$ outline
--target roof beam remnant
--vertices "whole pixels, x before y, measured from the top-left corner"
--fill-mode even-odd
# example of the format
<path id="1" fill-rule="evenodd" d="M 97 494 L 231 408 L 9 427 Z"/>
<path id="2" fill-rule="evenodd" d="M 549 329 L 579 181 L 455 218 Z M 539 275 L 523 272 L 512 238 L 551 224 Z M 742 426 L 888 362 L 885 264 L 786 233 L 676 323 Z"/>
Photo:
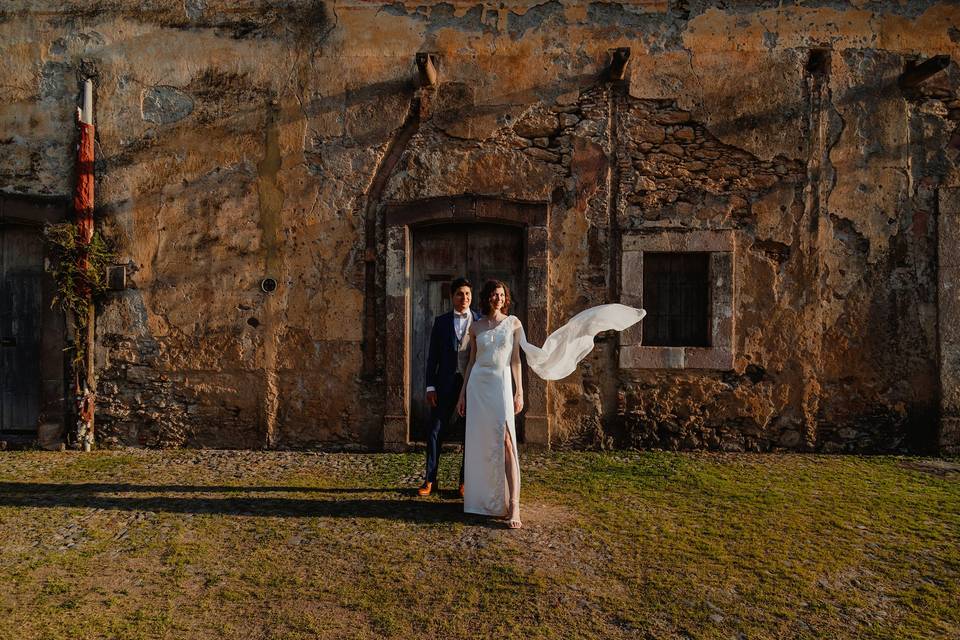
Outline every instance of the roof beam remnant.
<path id="1" fill-rule="evenodd" d="M 626 69 L 632 50 L 628 47 L 620 47 L 611 50 L 611 61 L 607 70 L 607 79 L 610 81 L 621 81 L 625 79 L 626 73 Z"/>
<path id="2" fill-rule="evenodd" d="M 425 52 L 418 52 L 416 55 L 416 61 L 419 73 L 419 82 L 421 87 L 436 87 L 438 79 L 436 65 L 436 55 Z"/>
<path id="3" fill-rule="evenodd" d="M 945 54 L 941 54 L 932 57 L 923 62 L 918 64 L 913 61 L 908 61 L 905 71 L 899 76 L 899 84 L 901 88 L 906 89 L 914 88 L 937 73 L 945 69 L 950 63 L 950 56 Z"/>

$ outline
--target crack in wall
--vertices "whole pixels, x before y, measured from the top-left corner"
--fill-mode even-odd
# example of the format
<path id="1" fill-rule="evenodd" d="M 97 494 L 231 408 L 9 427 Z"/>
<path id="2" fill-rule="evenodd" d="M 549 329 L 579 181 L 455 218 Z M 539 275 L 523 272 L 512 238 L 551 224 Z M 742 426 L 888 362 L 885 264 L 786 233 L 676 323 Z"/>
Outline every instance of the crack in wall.
<path id="1" fill-rule="evenodd" d="M 422 92 L 415 92 L 411 99 L 409 109 L 402 126 L 395 132 L 374 171 L 370 186 L 365 196 L 364 217 L 364 244 L 365 248 L 364 301 L 363 358 L 362 373 L 367 378 L 378 376 L 382 373 L 382 349 L 377 347 L 382 341 L 377 329 L 385 322 L 384 297 L 381 293 L 383 277 L 378 278 L 378 235 L 384 234 L 377 214 L 380 210 L 382 193 L 391 174 L 414 134 L 420 129 L 421 111 L 426 100 Z"/>

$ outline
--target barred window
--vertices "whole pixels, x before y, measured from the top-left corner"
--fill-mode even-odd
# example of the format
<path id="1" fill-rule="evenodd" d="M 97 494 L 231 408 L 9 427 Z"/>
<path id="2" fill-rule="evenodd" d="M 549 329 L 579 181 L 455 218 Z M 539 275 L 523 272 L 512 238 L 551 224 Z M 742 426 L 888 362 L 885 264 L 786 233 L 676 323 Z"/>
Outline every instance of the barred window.
<path id="1" fill-rule="evenodd" d="M 647 313 L 642 325 L 643 329 L 642 344 L 648 346 L 673 346 L 710 347 L 710 254 L 706 252 L 644 252 L 643 257 L 643 306 Z"/>

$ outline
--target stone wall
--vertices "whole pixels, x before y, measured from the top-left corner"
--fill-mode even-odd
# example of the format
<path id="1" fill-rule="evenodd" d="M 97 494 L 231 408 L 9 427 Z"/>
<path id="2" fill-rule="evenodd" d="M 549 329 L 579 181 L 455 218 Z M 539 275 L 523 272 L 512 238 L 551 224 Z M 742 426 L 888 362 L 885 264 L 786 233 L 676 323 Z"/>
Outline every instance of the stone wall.
<path id="1" fill-rule="evenodd" d="M 937 272 L 953 245 L 937 249 L 940 191 L 957 187 L 956 64 L 905 93 L 896 82 L 910 61 L 940 54 L 960 55 L 960 9 L 949 2 L 761 3 L 637 1 L 620 3 L 396 4 L 193 0 L 182 3 L 18 3 L 0 13 L 0 124 L 0 188 L 14 193 L 69 194 L 73 113 L 82 76 L 96 82 L 98 222 L 129 269 L 129 289 L 111 294 L 99 315 L 100 435 L 104 441 L 152 446 L 325 447 L 379 448 L 383 440 L 386 323 L 397 321 L 387 304 L 385 206 L 467 194 L 549 204 L 547 314 L 553 328 L 587 306 L 620 300 L 625 289 L 621 247 L 626 238 L 669 232 L 722 230 L 732 236 L 732 364 L 718 368 L 623 367 L 618 335 L 604 335 L 577 373 L 548 387 L 549 441 L 555 446 L 891 451 L 930 448 L 937 440 L 943 380 L 955 386 L 957 364 L 942 365 Z M 436 52 L 440 82 L 436 88 L 416 87 L 416 52 Z M 610 83 L 603 77 L 613 47 L 631 47 L 627 80 Z M 273 294 L 259 288 L 266 276 L 280 283 Z"/>

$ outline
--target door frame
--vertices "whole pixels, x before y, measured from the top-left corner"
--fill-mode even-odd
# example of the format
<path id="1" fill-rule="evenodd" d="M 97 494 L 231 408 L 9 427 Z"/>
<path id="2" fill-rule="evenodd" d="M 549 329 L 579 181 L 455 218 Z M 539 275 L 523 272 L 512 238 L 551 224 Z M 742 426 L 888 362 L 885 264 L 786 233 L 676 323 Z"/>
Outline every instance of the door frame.
<path id="1" fill-rule="evenodd" d="M 527 317 L 526 334 L 530 342 L 542 344 L 546 338 L 550 306 L 548 282 L 549 256 L 548 229 L 550 203 L 514 201 L 484 196 L 464 195 L 406 202 L 387 203 L 385 213 L 386 251 L 384 256 L 387 324 L 385 334 L 385 408 L 382 437 L 383 449 L 390 451 L 401 451 L 410 449 L 410 370 L 412 302 L 412 227 L 440 223 L 499 223 L 523 228 L 525 244 Z M 549 384 L 535 376 L 527 376 L 524 445 L 539 448 L 549 448 L 551 431 L 547 409 Z"/>

